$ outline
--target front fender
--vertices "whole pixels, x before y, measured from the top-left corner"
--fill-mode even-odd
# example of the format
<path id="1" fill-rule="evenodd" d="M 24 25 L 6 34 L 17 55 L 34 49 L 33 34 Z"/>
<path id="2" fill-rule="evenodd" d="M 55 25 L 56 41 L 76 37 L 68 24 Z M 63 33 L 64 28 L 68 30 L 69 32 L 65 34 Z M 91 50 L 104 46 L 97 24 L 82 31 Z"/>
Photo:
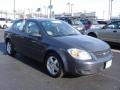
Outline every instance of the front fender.
<path id="1" fill-rule="evenodd" d="M 62 61 L 64 70 L 66 73 L 68 70 L 68 64 L 65 54 L 66 51 L 65 50 L 61 48 L 49 47 L 47 50 L 45 55 L 49 52 L 54 52 L 59 55 Z"/>

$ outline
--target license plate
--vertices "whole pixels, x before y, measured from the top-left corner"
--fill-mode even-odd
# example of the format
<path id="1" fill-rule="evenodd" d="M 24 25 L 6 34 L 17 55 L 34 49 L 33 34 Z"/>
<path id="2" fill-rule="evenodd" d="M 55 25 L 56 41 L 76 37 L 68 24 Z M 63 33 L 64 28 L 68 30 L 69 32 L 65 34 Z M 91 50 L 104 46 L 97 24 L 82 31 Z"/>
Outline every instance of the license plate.
<path id="1" fill-rule="evenodd" d="M 112 63 L 112 60 L 111 60 L 107 62 L 106 63 L 105 67 L 106 69 L 110 67 L 111 67 Z"/>

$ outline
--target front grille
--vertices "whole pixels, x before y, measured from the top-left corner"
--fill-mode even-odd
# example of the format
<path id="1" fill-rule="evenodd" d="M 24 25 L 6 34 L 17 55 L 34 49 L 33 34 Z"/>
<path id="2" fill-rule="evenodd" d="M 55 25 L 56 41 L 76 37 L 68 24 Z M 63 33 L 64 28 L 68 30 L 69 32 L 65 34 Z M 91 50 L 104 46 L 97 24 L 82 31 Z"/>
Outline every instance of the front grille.
<path id="1" fill-rule="evenodd" d="M 98 58 L 103 58 L 111 54 L 111 50 L 110 49 L 106 49 L 108 50 L 94 52 L 94 55 Z"/>

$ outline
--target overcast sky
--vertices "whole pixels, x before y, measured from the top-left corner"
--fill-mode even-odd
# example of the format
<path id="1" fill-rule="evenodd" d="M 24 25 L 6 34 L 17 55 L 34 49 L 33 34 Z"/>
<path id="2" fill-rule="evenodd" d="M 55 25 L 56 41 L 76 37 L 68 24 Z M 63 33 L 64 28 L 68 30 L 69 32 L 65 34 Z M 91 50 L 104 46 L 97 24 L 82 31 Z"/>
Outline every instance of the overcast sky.
<path id="1" fill-rule="evenodd" d="M 108 16 L 108 10 L 109 4 L 109 0 L 52 0 L 52 3 L 54 7 L 53 10 L 56 11 L 54 12 L 58 14 L 59 13 L 68 12 L 68 6 L 65 4 L 69 2 L 74 4 L 73 8 L 73 12 L 85 12 L 83 11 L 90 12 L 94 12 L 94 10 L 99 18 L 103 18 L 103 11 L 104 13 L 104 18 L 107 18 Z M 38 8 L 38 7 L 42 8 L 42 12 L 44 12 L 44 10 L 43 6 L 48 6 L 49 2 L 49 0 L 16 0 L 14 1 L 16 1 L 16 9 L 23 9 L 21 10 L 25 9 L 30 8 L 34 10 Z M 13 2 L 14 0 L 6 0 L 0 0 L 0 10 L 7 10 L 12 11 L 13 9 Z M 120 0 L 114 0 L 113 3 L 113 16 L 118 16 L 120 13 Z"/>

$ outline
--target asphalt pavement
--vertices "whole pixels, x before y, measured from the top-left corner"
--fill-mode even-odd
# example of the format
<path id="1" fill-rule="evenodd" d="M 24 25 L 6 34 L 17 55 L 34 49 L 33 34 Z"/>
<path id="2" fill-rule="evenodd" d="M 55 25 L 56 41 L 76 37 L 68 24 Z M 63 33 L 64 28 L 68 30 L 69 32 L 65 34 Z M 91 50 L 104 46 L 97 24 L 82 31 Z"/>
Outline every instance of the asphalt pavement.
<path id="1" fill-rule="evenodd" d="M 56 79 L 52 78 L 46 74 L 42 64 L 36 61 L 22 55 L 18 54 L 14 57 L 9 56 L 6 54 L 4 41 L 3 36 L 4 30 L 0 30 L 0 90 L 120 90 L 120 47 L 118 46 L 112 46 L 113 56 L 113 63 L 111 68 L 104 71 L 95 75 L 87 76 L 76 77 L 74 76 L 66 76 L 62 78 Z"/>

